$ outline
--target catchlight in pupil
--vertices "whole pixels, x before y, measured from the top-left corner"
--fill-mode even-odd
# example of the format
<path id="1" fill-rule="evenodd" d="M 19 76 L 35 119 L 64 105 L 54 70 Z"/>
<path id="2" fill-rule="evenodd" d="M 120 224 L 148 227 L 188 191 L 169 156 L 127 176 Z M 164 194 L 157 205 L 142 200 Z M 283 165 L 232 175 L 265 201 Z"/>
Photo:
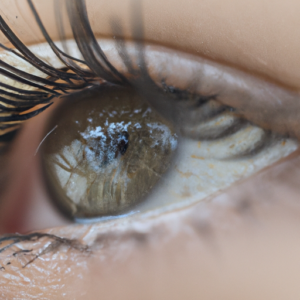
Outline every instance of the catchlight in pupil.
<path id="1" fill-rule="evenodd" d="M 143 200 L 170 166 L 174 152 L 177 146 L 177 136 L 172 126 L 151 108 L 131 89 L 117 87 L 109 85 L 87 90 L 72 96 L 61 105 L 54 114 L 48 128 L 48 132 L 55 128 L 45 140 L 41 148 L 43 164 L 49 188 L 58 206 L 68 215 L 74 218 L 90 218 L 109 215 L 116 215 L 127 211 Z"/>

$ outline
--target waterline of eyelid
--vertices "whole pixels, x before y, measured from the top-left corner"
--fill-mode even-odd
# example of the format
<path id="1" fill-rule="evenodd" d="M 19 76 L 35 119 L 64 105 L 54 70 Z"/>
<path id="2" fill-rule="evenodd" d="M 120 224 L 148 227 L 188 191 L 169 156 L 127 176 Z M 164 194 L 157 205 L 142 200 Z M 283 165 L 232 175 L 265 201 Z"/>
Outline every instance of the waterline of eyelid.
<path id="1" fill-rule="evenodd" d="M 138 210 L 134 210 L 127 213 L 114 216 L 105 216 L 97 218 L 74 218 L 74 220 L 76 223 L 83 224 L 89 224 L 101 222 L 114 220 L 118 219 L 127 218 L 136 214 L 140 213 L 140 211 Z"/>

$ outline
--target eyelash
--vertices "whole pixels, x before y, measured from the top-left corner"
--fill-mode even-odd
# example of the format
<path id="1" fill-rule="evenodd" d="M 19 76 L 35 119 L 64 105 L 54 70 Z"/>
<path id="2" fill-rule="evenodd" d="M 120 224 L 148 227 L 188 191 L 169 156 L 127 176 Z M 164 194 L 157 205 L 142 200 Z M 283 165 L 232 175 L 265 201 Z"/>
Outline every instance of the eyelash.
<path id="1" fill-rule="evenodd" d="M 10 249 L 15 245 L 22 242 L 36 243 L 45 239 L 50 242 L 48 246 L 41 251 L 37 250 L 39 251 L 34 252 L 33 249 L 23 249 L 16 251 L 12 250 L 12 257 L 16 257 L 20 255 L 30 255 L 30 257 L 27 261 L 22 267 L 25 268 L 30 264 L 40 257 L 50 252 L 56 251 L 58 249 L 63 246 L 65 246 L 78 251 L 85 253 L 89 253 L 89 247 L 78 242 L 79 241 L 60 237 L 52 234 L 42 233 L 35 232 L 30 234 L 24 235 L 19 234 L 3 236 L 0 239 L 0 245 L 7 243 L 5 246 L 0 247 L 0 253 Z M 5 270 L 5 266 L 0 266 L 0 271 Z M 11 264 L 11 261 L 6 264 Z"/>
<path id="2" fill-rule="evenodd" d="M 0 44 L 2 48 L 14 54 L 48 75 L 47 79 L 26 73 L 2 61 L 0 63 L 0 74 L 27 85 L 43 91 L 32 91 L 24 90 L 2 83 L 0 85 L 11 92 L 0 89 L 0 135 L 0 150 L 6 148 L 6 143 L 12 140 L 21 123 L 43 112 L 52 104 L 51 100 L 55 97 L 69 94 L 76 90 L 81 90 L 95 85 L 100 81 L 105 81 L 121 85 L 131 85 L 142 93 L 145 88 L 155 90 L 158 96 L 168 97 L 179 101 L 188 97 L 196 98 L 195 108 L 217 99 L 217 95 L 204 96 L 192 94 L 187 90 L 182 90 L 167 85 L 163 79 L 160 86 L 155 83 L 148 74 L 143 52 L 143 44 L 139 45 L 139 69 L 134 69 L 129 57 L 122 37 L 116 38 L 116 46 L 121 57 L 133 79 L 129 80 L 114 67 L 106 57 L 93 34 L 89 22 L 84 1 L 67 2 L 67 8 L 71 25 L 76 42 L 85 60 L 81 60 L 68 55 L 56 47 L 46 30 L 31 0 L 27 0 L 28 4 L 43 35 L 55 54 L 66 66 L 63 70 L 56 69 L 36 57 L 18 38 L 0 15 L 0 30 L 15 47 L 19 52 Z M 252 148 L 241 153 L 235 158 L 250 157 L 255 155 L 268 146 L 271 136 L 271 131 L 266 131 L 260 141 Z M 239 118 L 232 126 L 210 137 L 206 135 L 206 140 L 212 140 L 222 138 L 235 133 L 240 125 L 247 123 L 243 118 Z M 136 40 L 143 37 L 142 20 L 136 18 L 135 22 L 139 22 L 138 26 L 131 26 Z M 232 108 L 224 105 L 217 112 L 213 111 L 208 115 L 207 119 L 214 117 L 227 110 L 233 112 Z M 121 27 L 116 19 L 111 23 L 114 34 L 122 33 Z M 76 62 L 83 64 L 90 67 L 86 69 L 81 68 Z M 56 83 L 57 79 L 64 82 Z M 135 10 L 141 10 L 137 6 Z M 71 80 L 80 81 L 75 83 Z M 136 28 L 140 28 L 137 32 Z"/>

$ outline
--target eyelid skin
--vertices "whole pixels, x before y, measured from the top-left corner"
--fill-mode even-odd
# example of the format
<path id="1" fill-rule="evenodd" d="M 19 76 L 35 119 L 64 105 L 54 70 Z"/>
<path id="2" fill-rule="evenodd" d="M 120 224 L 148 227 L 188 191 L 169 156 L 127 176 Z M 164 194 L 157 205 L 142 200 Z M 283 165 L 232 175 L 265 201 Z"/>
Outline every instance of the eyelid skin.
<path id="1" fill-rule="evenodd" d="M 266 76 L 293 88 L 300 89 L 300 71 L 298 56 L 300 45 L 298 30 L 300 23 L 298 13 L 300 9 L 300 3 L 294 0 L 288 0 L 288 2 L 263 0 L 248 1 L 236 0 L 228 2 L 222 0 L 206 1 L 189 0 L 183 4 L 179 1 L 167 0 L 162 3 L 157 0 L 143 0 L 143 17 L 145 24 L 146 41 L 165 45 L 180 50 L 207 57 L 220 62 L 242 68 L 254 73 Z M 130 37 L 130 0 L 121 1 L 115 0 L 108 2 L 104 1 L 86 0 L 87 8 L 91 21 L 93 30 L 98 36 L 111 36 L 111 18 L 118 18 L 123 26 L 125 35 Z M 43 41 L 41 34 L 37 29 L 26 1 L 18 0 L 14 1 L 3 0 L 0 7 L 4 18 L 10 18 L 12 27 L 22 38 L 26 44 L 36 44 Z M 55 24 L 53 1 L 44 2 L 33 1 L 51 37 L 58 40 L 58 34 Z M 70 28 L 66 26 L 66 34 L 70 36 Z M 5 43 L 5 39 L 0 34 L 0 42 Z M 101 18 L 98 17 L 101 11 Z"/>

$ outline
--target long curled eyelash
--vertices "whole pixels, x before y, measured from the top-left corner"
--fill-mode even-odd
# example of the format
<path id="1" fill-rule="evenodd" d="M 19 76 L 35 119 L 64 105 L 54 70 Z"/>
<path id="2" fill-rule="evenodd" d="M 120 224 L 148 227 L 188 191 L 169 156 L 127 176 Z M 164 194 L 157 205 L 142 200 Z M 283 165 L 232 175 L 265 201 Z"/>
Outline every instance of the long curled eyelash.
<path id="1" fill-rule="evenodd" d="M 121 26 L 116 19 L 111 22 L 112 31 L 116 38 L 116 48 L 130 75 L 125 76 L 112 65 L 101 48 L 94 35 L 90 25 L 86 9 L 85 0 L 65 1 L 69 20 L 75 40 L 83 59 L 79 59 L 67 54 L 66 39 L 60 16 L 56 15 L 61 40 L 64 51 L 57 47 L 46 30 L 31 0 L 27 0 L 37 24 L 49 46 L 65 67 L 59 69 L 55 68 L 39 58 L 25 46 L 0 15 L 0 29 L 15 49 L 0 44 L 1 48 L 17 56 L 48 76 L 46 79 L 20 70 L 0 60 L 0 73 L 12 79 L 35 89 L 34 91 L 17 88 L 11 85 L 0 82 L 0 152 L 14 137 L 16 132 L 23 122 L 41 113 L 49 107 L 53 98 L 63 96 L 82 89 L 98 85 L 105 81 L 114 84 L 131 86 L 141 93 L 154 106 L 160 106 L 159 112 L 166 113 L 165 118 L 171 118 L 169 106 L 174 104 L 169 99 L 176 101 L 184 101 L 187 97 L 192 101 L 186 101 L 187 107 L 202 109 L 202 120 L 207 121 L 225 112 L 233 112 L 232 108 L 220 104 L 216 109 L 206 110 L 206 106 L 213 101 L 217 101 L 218 95 L 198 95 L 169 86 L 162 80 L 159 86 L 152 78 L 148 72 L 144 54 L 143 41 L 143 29 L 139 5 L 133 6 L 135 10 L 132 26 L 133 39 L 139 41 L 138 48 L 138 68 L 134 67 L 126 48 Z M 39 257 L 65 244 L 81 251 L 83 246 L 70 240 L 51 235 L 39 233 L 34 233 L 27 235 L 8 235 L 0 238 L 0 245 L 5 242 L 8 244 L 0 248 L 0 253 L 23 241 L 32 242 L 44 238 L 52 240 L 50 246 L 34 255 L 25 266 Z M 206 140 L 214 140 L 223 138 L 231 135 L 249 122 L 238 116 L 235 122 L 228 127 L 212 132 L 203 132 L 199 139 Z M 250 149 L 246 149 L 243 153 L 239 153 L 238 158 L 255 155 L 270 145 L 273 134 L 266 130 L 260 140 Z M 31 248 L 19 253 L 31 253 Z M 56 5 L 61 5 L 61 1 L 55 1 Z"/>

